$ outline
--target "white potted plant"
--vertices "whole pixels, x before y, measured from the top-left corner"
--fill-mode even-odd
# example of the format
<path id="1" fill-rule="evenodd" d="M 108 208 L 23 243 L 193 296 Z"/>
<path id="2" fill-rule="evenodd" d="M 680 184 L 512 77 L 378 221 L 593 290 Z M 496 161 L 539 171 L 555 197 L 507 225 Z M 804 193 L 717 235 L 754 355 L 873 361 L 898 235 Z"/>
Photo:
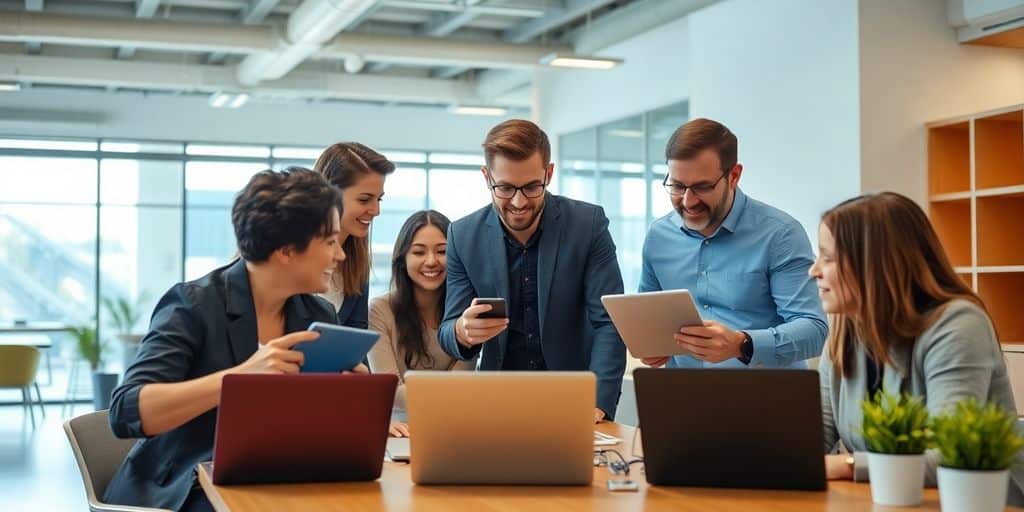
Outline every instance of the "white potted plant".
<path id="1" fill-rule="evenodd" d="M 922 401 L 905 394 L 899 397 L 878 391 L 873 398 L 862 401 L 863 418 L 862 433 L 868 448 L 868 463 L 872 496 L 874 503 L 890 506 L 911 506 L 920 504 L 923 496 L 925 461 L 924 455 L 930 436 L 928 428 L 928 412 Z"/>
<path id="2" fill-rule="evenodd" d="M 1024 441 L 1016 428 L 1017 416 L 994 403 L 982 404 L 972 397 L 958 403 L 951 410 L 932 419 L 933 443 L 940 453 L 940 464 L 938 470 L 938 484 L 942 511 L 961 512 L 978 512 L 1001 511 L 1005 508 L 1010 468 L 1024 445 Z"/>

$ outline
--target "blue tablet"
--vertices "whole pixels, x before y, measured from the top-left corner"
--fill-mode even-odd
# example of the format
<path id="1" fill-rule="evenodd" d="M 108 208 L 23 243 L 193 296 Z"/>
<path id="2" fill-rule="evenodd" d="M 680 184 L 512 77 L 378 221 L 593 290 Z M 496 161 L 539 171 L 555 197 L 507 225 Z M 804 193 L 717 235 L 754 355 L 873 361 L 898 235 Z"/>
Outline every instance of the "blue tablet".
<path id="1" fill-rule="evenodd" d="M 316 340 L 297 344 L 292 348 L 305 354 L 305 360 L 300 370 L 301 373 L 337 373 L 351 369 L 362 362 L 379 337 L 379 333 L 373 331 L 353 328 L 318 322 L 313 322 L 308 329 L 319 333 L 320 337 Z"/>

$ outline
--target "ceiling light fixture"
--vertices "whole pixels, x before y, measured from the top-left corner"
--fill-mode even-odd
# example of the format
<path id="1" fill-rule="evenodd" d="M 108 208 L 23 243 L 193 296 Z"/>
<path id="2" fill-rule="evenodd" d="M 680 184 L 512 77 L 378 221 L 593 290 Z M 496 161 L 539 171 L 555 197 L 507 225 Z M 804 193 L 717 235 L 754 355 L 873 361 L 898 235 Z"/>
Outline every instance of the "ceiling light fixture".
<path id="1" fill-rule="evenodd" d="M 454 105 L 448 109 L 453 113 L 460 115 L 494 116 L 502 116 L 508 114 L 508 108 L 490 106 L 458 105 Z"/>
<path id="2" fill-rule="evenodd" d="M 246 93 L 232 93 L 219 91 L 210 95 L 208 101 L 210 106 L 216 108 L 227 108 L 236 109 L 246 104 L 250 98 L 250 95 Z"/>
<path id="3" fill-rule="evenodd" d="M 21 84 L 17 82 L 0 82 L 0 91 L 8 92 L 11 91 L 17 91 L 21 90 Z"/>
<path id="4" fill-rule="evenodd" d="M 606 58 L 572 54 L 551 53 L 539 59 L 541 64 L 553 67 L 559 67 L 606 70 L 613 68 L 622 63 L 623 59 Z"/>

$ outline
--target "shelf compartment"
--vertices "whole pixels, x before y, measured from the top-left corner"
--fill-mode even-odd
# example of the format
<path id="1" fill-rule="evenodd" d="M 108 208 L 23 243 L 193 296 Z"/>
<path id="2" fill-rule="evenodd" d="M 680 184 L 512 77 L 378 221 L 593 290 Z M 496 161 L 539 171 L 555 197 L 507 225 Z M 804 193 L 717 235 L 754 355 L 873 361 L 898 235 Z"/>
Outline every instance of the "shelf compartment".
<path id="1" fill-rule="evenodd" d="M 1024 229 L 1021 224 L 1024 220 L 1024 193 L 1010 195 L 978 197 L 977 202 L 978 257 L 977 266 L 1019 266 L 1024 264 Z"/>
<path id="2" fill-rule="evenodd" d="M 1024 112 L 1018 110 L 975 120 L 975 154 L 976 188 L 980 189 L 1024 185 Z"/>
<path id="3" fill-rule="evenodd" d="M 928 141 L 929 193 L 933 195 L 970 191 L 970 134 L 969 123 L 965 122 L 929 128 Z"/>
<path id="4" fill-rule="evenodd" d="M 965 200 L 934 202 L 930 204 L 929 215 L 933 226 L 953 266 L 958 267 L 968 267 L 972 265 L 970 199 Z"/>
<path id="5" fill-rule="evenodd" d="M 978 291 L 988 310 L 996 329 L 999 339 L 1009 342 L 1024 340 L 1024 317 L 1021 313 L 1021 307 L 1020 290 L 1024 289 L 1024 273 L 987 273 L 978 275 Z"/>

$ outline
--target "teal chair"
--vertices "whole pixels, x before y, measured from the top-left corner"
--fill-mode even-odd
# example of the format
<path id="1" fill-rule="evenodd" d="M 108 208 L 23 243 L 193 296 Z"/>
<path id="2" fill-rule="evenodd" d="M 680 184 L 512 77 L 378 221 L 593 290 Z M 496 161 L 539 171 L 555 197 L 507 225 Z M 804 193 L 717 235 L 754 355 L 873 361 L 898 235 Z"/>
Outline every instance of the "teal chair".
<path id="1" fill-rule="evenodd" d="M 42 416 L 45 418 L 45 409 L 43 405 L 39 388 L 35 381 L 40 359 L 40 352 L 36 347 L 20 345 L 0 345 L 0 388 L 17 388 L 21 390 L 22 396 L 22 404 L 30 416 L 33 428 L 35 428 L 35 421 L 31 391 L 34 386 Z"/>

